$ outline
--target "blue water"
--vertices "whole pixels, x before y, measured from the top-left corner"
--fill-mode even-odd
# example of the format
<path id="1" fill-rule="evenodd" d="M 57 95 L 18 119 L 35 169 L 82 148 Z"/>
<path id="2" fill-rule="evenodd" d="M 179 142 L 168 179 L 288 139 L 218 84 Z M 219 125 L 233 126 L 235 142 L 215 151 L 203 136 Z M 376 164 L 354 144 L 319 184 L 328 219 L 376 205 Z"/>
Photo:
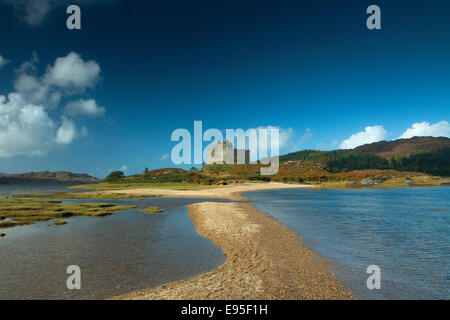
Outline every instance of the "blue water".
<path id="1" fill-rule="evenodd" d="M 83 217 L 74 217 L 67 220 L 68 224 L 63 226 L 53 226 L 51 221 L 7 229 L 0 229 L 0 233 L 5 233 L 6 237 L 0 238 L 0 300 L 9 299 L 102 299 L 170 282 L 213 270 L 225 262 L 226 256 L 212 241 L 201 236 L 196 232 L 194 224 L 188 215 L 187 205 L 203 201 L 205 199 L 187 199 L 149 198 L 141 201 L 135 200 L 88 200 L 88 202 L 112 202 L 130 205 L 139 205 L 139 209 L 118 212 L 113 215 L 101 218 Z M 0 195 L 9 196 L 13 194 L 67 191 L 63 185 L 5 185 L 0 187 Z M 78 265 L 81 269 L 81 290 L 68 290 L 66 284 L 67 276 L 66 270 L 69 265 Z M 165 210 L 163 214 L 145 214 L 138 211 L 149 206 L 156 206 Z M 64 200 L 64 203 L 85 202 L 87 200 Z"/>
<path id="2" fill-rule="evenodd" d="M 350 288 L 358 298 L 367 299 L 450 299 L 450 211 L 432 210 L 433 209 L 450 209 L 450 188 L 445 187 L 432 188 L 378 189 L 346 190 L 285 190 L 253 192 L 245 194 L 259 210 L 273 217 L 302 237 L 305 244 L 329 261 L 333 272 Z M 378 265 L 381 270 L 381 289 L 369 290 L 365 284 L 369 275 L 365 272 L 369 265 Z"/>
<path id="3" fill-rule="evenodd" d="M 74 185 L 72 184 L 0 184 L 0 198 L 7 197 L 16 194 L 23 194 L 46 193 L 69 192 L 81 192 L 87 190 L 75 189 L 66 189 L 69 187 Z"/>

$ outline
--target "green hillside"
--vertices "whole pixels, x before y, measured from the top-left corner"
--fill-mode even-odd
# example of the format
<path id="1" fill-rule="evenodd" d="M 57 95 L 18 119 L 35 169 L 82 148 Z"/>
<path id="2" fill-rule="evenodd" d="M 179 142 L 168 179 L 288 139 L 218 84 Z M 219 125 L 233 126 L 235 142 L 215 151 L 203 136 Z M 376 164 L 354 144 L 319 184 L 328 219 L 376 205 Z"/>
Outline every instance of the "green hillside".
<path id="1" fill-rule="evenodd" d="M 288 154 L 280 157 L 280 161 L 290 161 L 294 160 L 309 161 L 319 163 L 333 173 L 346 172 L 354 170 L 379 169 L 391 169 L 399 171 L 420 172 L 433 175 L 446 176 L 450 176 L 450 147 L 447 146 L 450 139 L 444 138 L 435 138 L 425 137 L 428 142 L 434 142 L 434 144 L 429 143 L 430 148 L 425 147 L 422 139 L 416 137 L 411 139 L 404 139 L 401 145 L 398 141 L 392 142 L 385 142 L 368 145 L 351 150 L 318 151 L 316 150 L 305 150 Z M 410 147 L 420 143 L 421 150 Z M 393 152 L 392 147 L 395 143 L 396 150 L 405 150 Z"/>

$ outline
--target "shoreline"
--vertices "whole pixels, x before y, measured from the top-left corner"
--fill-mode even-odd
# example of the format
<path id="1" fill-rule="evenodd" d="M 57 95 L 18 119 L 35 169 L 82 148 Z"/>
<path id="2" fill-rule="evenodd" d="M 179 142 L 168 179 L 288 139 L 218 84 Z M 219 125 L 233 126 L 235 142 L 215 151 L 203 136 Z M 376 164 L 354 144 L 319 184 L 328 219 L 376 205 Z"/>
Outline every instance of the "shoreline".
<path id="1" fill-rule="evenodd" d="M 328 264 L 316 253 L 304 245 L 299 236 L 274 219 L 263 214 L 249 203 L 235 202 L 224 203 L 208 202 L 201 202 L 189 206 L 189 215 L 193 221 L 197 232 L 202 236 L 211 240 L 223 251 L 227 258 L 224 264 L 210 272 L 147 289 L 137 291 L 111 298 L 119 300 L 275 300 L 329 299 L 334 300 L 353 299 L 351 291 L 331 272 Z M 233 200 L 245 200 L 239 193 L 260 190 L 303 188 L 311 186 L 278 184 L 275 186 L 266 184 L 265 188 L 253 186 L 252 190 L 235 190 L 236 186 L 219 197 L 213 197 L 210 193 L 201 193 L 207 189 L 194 192 L 200 192 L 204 198 L 219 198 Z"/>
<path id="2" fill-rule="evenodd" d="M 186 190 L 154 189 L 134 189 L 112 190 L 99 191 L 85 192 L 88 193 L 115 194 L 133 195 L 137 197 L 142 196 L 151 196 L 169 198 L 200 198 L 221 199 L 234 200 L 238 201 L 247 199 L 241 195 L 242 193 L 255 191 L 285 189 L 320 189 L 320 186 L 301 184 L 287 184 L 275 182 L 271 182 L 269 183 L 248 183 L 236 185 L 230 185 L 216 188 L 196 190 Z"/>

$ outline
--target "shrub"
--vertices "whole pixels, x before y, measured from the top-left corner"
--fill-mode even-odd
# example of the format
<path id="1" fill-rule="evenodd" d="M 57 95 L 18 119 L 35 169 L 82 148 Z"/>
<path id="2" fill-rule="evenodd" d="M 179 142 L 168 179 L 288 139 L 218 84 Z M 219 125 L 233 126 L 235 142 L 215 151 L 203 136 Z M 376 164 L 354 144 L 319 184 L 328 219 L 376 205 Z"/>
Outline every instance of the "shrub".
<path id="1" fill-rule="evenodd" d="M 105 179 L 106 182 L 115 182 L 119 180 L 124 177 L 124 173 L 121 171 L 113 171 L 115 172 L 111 172 Z"/>

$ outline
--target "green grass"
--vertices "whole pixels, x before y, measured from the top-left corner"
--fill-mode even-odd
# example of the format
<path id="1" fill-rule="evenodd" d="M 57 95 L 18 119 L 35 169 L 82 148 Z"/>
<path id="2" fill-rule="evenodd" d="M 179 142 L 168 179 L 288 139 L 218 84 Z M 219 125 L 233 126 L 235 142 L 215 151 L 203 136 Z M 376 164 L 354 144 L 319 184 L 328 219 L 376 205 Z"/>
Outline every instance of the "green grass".
<path id="1" fill-rule="evenodd" d="M 0 217 L 2 217 L 0 224 L 0 228 L 8 228 L 32 224 L 38 222 L 42 222 L 56 219 L 67 218 L 78 216 L 101 217 L 111 215 L 118 211 L 135 209 L 139 206 L 129 205 L 122 205 L 107 203 L 91 203 L 71 204 L 67 205 L 61 204 L 61 201 L 49 200 L 15 199 L 0 199 Z M 8 219 L 8 221 L 3 220 Z"/>
<path id="2" fill-rule="evenodd" d="M 151 206 L 147 208 L 140 211 L 140 212 L 145 213 L 161 213 L 165 211 L 159 208 L 155 206 Z"/>
<path id="3" fill-rule="evenodd" d="M 19 224 L 15 222 L 0 222 L 0 228 L 9 228 L 14 227 Z"/>
<path id="4" fill-rule="evenodd" d="M 35 199 L 33 198 L 50 199 L 86 199 L 107 200 L 135 199 L 137 195 L 121 194 L 109 194 L 98 192 L 74 192 L 70 193 L 64 192 L 59 193 L 47 193 L 29 194 L 25 194 L 13 195 L 13 198 L 28 198 Z M 143 195 L 138 198 L 152 198 L 157 196 L 151 195 Z"/>
<path id="5" fill-rule="evenodd" d="M 120 190 L 143 189 L 157 189 L 180 190 L 201 190 L 215 188 L 216 186 L 205 185 L 185 183 L 159 183 L 137 182 L 130 183 L 128 182 L 118 182 L 116 183 L 105 183 L 86 185 L 81 185 L 68 187 L 74 189 L 91 189 L 97 191 Z"/>
<path id="6" fill-rule="evenodd" d="M 380 184 L 374 185 L 355 185 L 356 188 L 393 188 L 406 187 L 437 186 L 441 186 L 440 180 L 434 178 L 423 174 L 419 174 L 416 176 L 414 176 L 412 180 L 416 183 L 412 185 L 407 183 L 410 177 L 404 177 L 402 176 L 388 179 L 384 182 Z M 359 184 L 360 180 L 340 180 L 342 181 L 326 182 L 318 184 L 321 188 L 328 189 L 337 189 L 348 188 L 348 184 L 356 182 Z"/>

